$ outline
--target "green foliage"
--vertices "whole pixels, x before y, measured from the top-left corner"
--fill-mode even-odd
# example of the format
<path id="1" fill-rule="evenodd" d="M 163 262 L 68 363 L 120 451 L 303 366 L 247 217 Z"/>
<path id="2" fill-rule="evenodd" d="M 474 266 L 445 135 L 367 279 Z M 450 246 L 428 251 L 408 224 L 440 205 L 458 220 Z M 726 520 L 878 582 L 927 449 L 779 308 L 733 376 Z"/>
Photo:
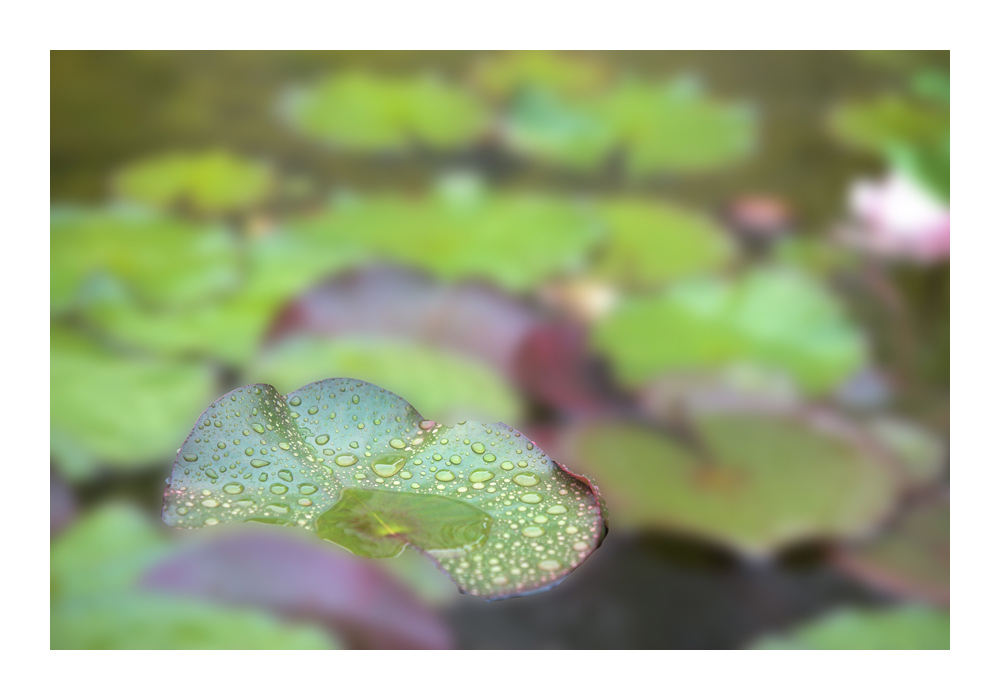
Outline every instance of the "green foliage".
<path id="1" fill-rule="evenodd" d="M 733 260 L 735 252 L 725 232 L 705 216 L 668 204 L 633 198 L 621 198 L 608 201 L 600 207 L 600 216 L 609 227 L 609 239 L 602 247 L 593 272 L 624 289 L 656 288 L 676 279 L 721 268 Z"/>
<path id="2" fill-rule="evenodd" d="M 832 114 L 832 127 L 835 135 L 851 146 L 883 157 L 895 166 L 911 174 L 947 202 L 950 196 L 950 117 L 946 86 L 941 86 L 932 82 L 920 89 L 932 93 L 933 99 L 923 101 L 891 95 L 864 102 L 849 103 L 841 106 Z"/>
<path id="3" fill-rule="evenodd" d="M 211 150 L 198 153 L 170 153 L 142 160 L 124 169 L 116 179 L 116 190 L 127 199 L 157 208 L 186 207 L 200 214 L 224 214 L 247 209 L 261 202 L 273 187 L 273 175 L 267 166 L 245 159 L 223 150 Z"/>
<path id="4" fill-rule="evenodd" d="M 53 209 L 51 216 L 51 306 L 54 313 L 72 309 L 94 296 L 94 288 L 109 279 L 125 288 L 140 304 L 156 306 L 187 306 L 213 294 L 220 294 L 235 287 L 238 276 L 238 250 L 236 242 L 221 228 L 196 225 L 146 212 L 125 209 L 93 210 L 65 207 Z"/>
<path id="5" fill-rule="evenodd" d="M 484 92 L 495 97 L 507 98 L 526 88 L 542 88 L 556 95 L 565 96 L 580 96 L 594 93 L 607 85 L 611 74 L 605 66 L 593 59 L 579 54 L 549 51 L 512 51 L 491 56 L 478 64 L 474 70 L 473 79 Z"/>
<path id="6" fill-rule="evenodd" d="M 173 451 L 178 436 L 183 434 L 193 413 L 209 399 L 213 378 L 207 367 L 189 362 L 134 358 L 112 354 L 73 332 L 54 326 L 51 332 L 50 363 L 51 400 L 51 450 L 57 466 L 68 480 L 81 480 L 92 476 L 104 467 L 130 471 L 146 466 L 150 461 L 166 457 Z"/>
<path id="7" fill-rule="evenodd" d="M 883 650 L 950 649 L 950 614 L 914 605 L 892 609 L 867 611 L 846 609 L 834 612 L 817 621 L 805 625 L 789 634 L 768 637 L 757 643 L 757 648 L 767 649 L 864 650 Z"/>
<path id="8" fill-rule="evenodd" d="M 700 171 L 726 165 L 747 155 L 752 148 L 754 139 L 754 118 L 748 110 L 714 101 L 704 96 L 698 84 L 687 79 L 659 85 L 630 78 L 620 81 L 609 90 L 588 98 L 566 99 L 541 90 L 530 90 L 520 95 L 510 110 L 506 132 L 510 145 L 516 149 L 572 169 L 591 170 L 603 164 L 615 148 L 623 148 L 626 170 L 632 177 L 643 177 L 664 172 Z"/>
<path id="9" fill-rule="evenodd" d="M 251 385 L 229 393 L 207 408 L 179 452 L 165 497 L 164 520 L 171 525 L 190 528 L 229 522 L 255 521 L 303 527 L 354 552 L 369 556 L 392 556 L 407 544 L 425 551 L 466 592 L 493 599 L 522 594 L 557 583 L 596 549 L 604 535 L 603 511 L 592 488 L 548 459 L 531 441 L 504 424 L 459 423 L 450 427 L 424 420 L 408 403 L 383 389 L 357 380 L 333 379 L 313 383 L 283 397 L 271 385 Z"/>
<path id="10" fill-rule="evenodd" d="M 600 237 L 599 227 L 584 210 L 562 199 L 541 196 L 492 194 L 478 191 L 474 185 L 451 182 L 432 196 L 423 199 L 389 195 L 343 200 L 323 214 L 290 221 L 288 231 L 317 246 L 332 249 L 363 250 L 374 259 L 415 266 L 448 281 L 484 279 L 516 291 L 523 291 L 555 275 L 582 268 L 587 249 Z"/>
<path id="11" fill-rule="evenodd" d="M 471 416 L 513 422 L 521 416 L 520 399 L 508 384 L 491 369 L 471 359 L 453 355 L 438 349 L 404 341 L 382 338 L 340 337 L 333 339 L 318 337 L 299 337 L 288 340 L 264 353 L 250 369 L 249 374 L 284 391 L 289 391 L 306 383 L 310 378 L 324 373 L 352 377 L 383 387 L 398 395 L 419 397 L 419 412 L 452 421 Z"/>
<path id="12" fill-rule="evenodd" d="M 393 151 L 401 150 L 416 142 L 438 149 L 460 148 L 474 139 L 486 128 L 488 115 L 474 97 L 457 87 L 430 76 L 406 78 L 377 77 L 360 73 L 344 73 L 327 78 L 311 88 L 295 96 L 288 106 L 288 115 L 293 125 L 308 136 L 345 148 Z"/>
<path id="13" fill-rule="evenodd" d="M 602 321 L 595 331 L 594 345 L 609 356 L 620 379 L 634 387 L 668 371 L 709 369 L 741 363 L 755 364 L 792 377 L 805 392 L 820 394 L 835 387 L 863 365 L 867 355 L 865 337 L 849 321 L 835 298 L 810 278 L 791 269 L 759 268 L 734 281 L 709 278 L 681 281 L 656 298 L 631 299 Z"/>
<path id="14" fill-rule="evenodd" d="M 259 611 L 241 610 L 141 590 L 138 585 L 140 575 L 169 549 L 169 545 L 141 514 L 130 507 L 112 504 L 93 511 L 56 541 L 51 553 L 50 644 L 53 649 L 325 649 L 336 644 L 326 632 L 315 626 L 285 624 Z"/>
<path id="15" fill-rule="evenodd" d="M 813 538 L 858 536 L 866 533 L 885 516 L 896 499 L 897 485 L 889 468 L 856 445 L 797 420 L 746 413 L 706 415 L 693 421 L 702 449 L 695 450 L 650 429 L 626 423 L 593 423 L 570 430 L 565 446 L 569 456 L 584 472 L 597 478 L 615 521 L 629 527 L 658 527 L 712 541 L 751 557 L 765 556 L 781 548 Z"/>

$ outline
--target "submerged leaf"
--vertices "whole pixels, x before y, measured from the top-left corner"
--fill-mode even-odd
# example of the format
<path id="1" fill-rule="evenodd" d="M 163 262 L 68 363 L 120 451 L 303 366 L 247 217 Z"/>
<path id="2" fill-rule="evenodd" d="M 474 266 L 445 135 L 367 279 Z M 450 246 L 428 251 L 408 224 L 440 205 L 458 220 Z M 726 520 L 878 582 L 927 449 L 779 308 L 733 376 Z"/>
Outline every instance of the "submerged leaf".
<path id="1" fill-rule="evenodd" d="M 406 544 L 429 554 L 463 591 L 492 599 L 522 594 L 554 585 L 581 563 L 600 544 L 606 530 L 596 489 L 549 459 L 533 442 L 505 424 L 459 423 L 450 427 L 426 420 L 401 398 L 376 386 L 353 379 L 327 379 L 282 396 L 270 385 L 250 385 L 225 395 L 207 409 L 179 451 L 164 499 L 163 519 L 170 525 L 190 528 L 229 522 L 255 521 L 303 527 L 350 550 L 369 556 L 393 556 Z"/>
<path id="2" fill-rule="evenodd" d="M 821 537 L 848 537 L 868 534 L 893 506 L 898 488 L 891 469 L 857 444 L 792 417 L 723 412 L 701 416 L 693 421 L 701 450 L 649 429 L 628 423 L 592 423 L 579 426 L 564 437 L 565 454 L 589 474 L 599 479 L 610 508 L 629 527 L 659 527 L 713 541 L 749 556 L 762 557 L 786 546 Z"/>
<path id="3" fill-rule="evenodd" d="M 835 298 L 813 280 L 793 270 L 760 269 L 734 282 L 708 278 L 688 280 L 675 285 L 658 298 L 638 299 L 622 305 L 598 326 L 594 340 L 596 347 L 608 354 L 622 380 L 636 386 L 666 372 L 720 368 L 749 363 L 792 377 L 809 394 L 829 391 L 863 366 L 867 352 L 864 335 L 851 324 Z"/>

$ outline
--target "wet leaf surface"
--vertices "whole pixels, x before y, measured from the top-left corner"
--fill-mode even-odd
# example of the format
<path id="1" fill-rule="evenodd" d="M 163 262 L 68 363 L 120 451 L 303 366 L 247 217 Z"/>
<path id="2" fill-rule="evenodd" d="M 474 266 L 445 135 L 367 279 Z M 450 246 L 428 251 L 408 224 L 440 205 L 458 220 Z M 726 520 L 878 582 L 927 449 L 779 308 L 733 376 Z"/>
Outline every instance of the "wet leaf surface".
<path id="1" fill-rule="evenodd" d="M 846 538 L 868 534 L 889 512 L 896 500 L 898 484 L 892 469 L 857 442 L 800 418 L 721 412 L 690 419 L 697 441 L 670 438 L 659 430 L 623 422 L 590 422 L 568 430 L 558 454 L 598 480 L 616 523 L 628 527 L 656 527 L 710 541 L 752 558 L 766 557 L 781 548 L 818 538 Z"/>
<path id="2" fill-rule="evenodd" d="M 350 550 L 361 554 L 392 555 L 400 542 L 427 552 L 464 592 L 488 598 L 503 598 L 554 586 L 599 546 L 605 532 L 601 503 L 589 482 L 574 476 L 548 458 L 529 439 L 505 424 L 460 423 L 449 427 L 425 419 L 399 397 L 373 385 L 350 379 L 332 379 L 310 384 L 283 397 L 271 385 L 250 385 L 225 395 L 207 409 L 179 451 L 164 499 L 163 519 L 172 526 L 191 528 L 254 520 L 309 529 Z M 403 495 L 433 497 L 430 509 Z M 471 517 L 470 507 L 488 515 Z M 388 541 L 375 552 L 378 538 Z"/>
<path id="3" fill-rule="evenodd" d="M 834 612 L 819 620 L 802 626 L 788 634 L 767 637 L 757 643 L 757 648 L 770 649 L 863 650 L 950 649 L 950 617 L 948 613 L 914 606 L 866 611 L 847 609 Z"/>
<path id="4" fill-rule="evenodd" d="M 831 390 L 863 365 L 867 356 L 867 342 L 862 332 L 851 323 L 836 298 L 811 279 L 791 269 L 758 269 L 733 282 L 713 278 L 695 279 L 676 284 L 657 298 L 634 299 L 624 303 L 596 327 L 594 346 L 608 355 L 623 382 L 635 386 L 669 371 L 723 368 L 739 364 L 753 364 L 794 379 L 806 393 L 821 393 Z"/>
<path id="5" fill-rule="evenodd" d="M 146 571 L 141 581 L 143 589 L 201 598 L 221 603 L 266 609 L 287 618 L 322 624 L 333 631 L 351 648 L 374 649 L 442 649 L 451 647 L 449 631 L 433 612 L 418 601 L 409 590 L 377 567 L 374 562 L 363 560 L 324 545 L 311 538 L 305 540 L 295 531 L 256 532 L 252 527 L 245 532 L 234 532 L 207 537 L 179 548 Z"/>

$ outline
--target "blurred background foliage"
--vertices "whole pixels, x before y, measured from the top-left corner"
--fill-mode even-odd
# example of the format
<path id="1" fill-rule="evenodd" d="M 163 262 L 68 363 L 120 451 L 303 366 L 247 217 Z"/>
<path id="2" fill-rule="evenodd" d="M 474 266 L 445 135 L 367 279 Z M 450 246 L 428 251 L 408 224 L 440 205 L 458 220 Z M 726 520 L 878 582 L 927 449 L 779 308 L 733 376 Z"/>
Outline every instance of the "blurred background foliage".
<path id="1" fill-rule="evenodd" d="M 51 643 L 54 648 L 946 648 L 949 644 L 949 56 L 947 52 L 61 52 L 51 56 Z M 313 380 L 341 375 L 370 381 L 404 397 L 428 418 L 499 420 L 519 426 L 559 462 L 594 477 L 610 507 L 610 534 L 602 547 L 557 589 L 494 604 L 460 596 L 432 564 L 410 551 L 393 560 L 363 560 L 329 545 L 254 526 L 176 534 L 158 520 L 163 481 L 194 420 L 213 399 L 245 383 L 269 382 L 285 393 Z"/>

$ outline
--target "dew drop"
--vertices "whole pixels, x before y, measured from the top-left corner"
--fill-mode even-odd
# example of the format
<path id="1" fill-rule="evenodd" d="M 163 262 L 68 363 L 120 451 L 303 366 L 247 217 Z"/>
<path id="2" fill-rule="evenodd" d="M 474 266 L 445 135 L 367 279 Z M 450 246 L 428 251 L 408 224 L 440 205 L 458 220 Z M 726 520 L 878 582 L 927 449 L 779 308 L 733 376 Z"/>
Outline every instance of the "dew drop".
<path id="1" fill-rule="evenodd" d="M 457 455 L 452 455 L 449 459 L 450 463 L 457 465 L 461 462 L 461 457 Z"/>
<path id="2" fill-rule="evenodd" d="M 527 493 L 521 496 L 520 500 L 525 503 L 534 504 L 538 503 L 542 500 L 542 496 L 538 493 L 530 492 L 532 493 Z"/>
<path id="3" fill-rule="evenodd" d="M 188 462 L 194 462 L 198 460 L 198 455 L 193 453 L 186 453 L 183 455 L 183 459 Z"/>
<path id="4" fill-rule="evenodd" d="M 551 515 L 559 515 L 564 514 L 568 511 L 564 506 L 560 505 L 554 505 L 546 510 L 547 513 Z"/>
<path id="5" fill-rule="evenodd" d="M 253 430 L 257 432 L 258 433 L 263 434 L 265 431 L 264 426 L 258 423 L 253 423 L 251 426 Z"/>
<path id="6" fill-rule="evenodd" d="M 406 463 L 407 459 L 404 455 L 390 454 L 375 458 L 371 463 L 372 470 L 379 476 L 385 478 L 391 477 L 401 470 Z"/>
<path id="7" fill-rule="evenodd" d="M 256 468 L 264 467 L 270 465 L 270 462 L 268 461 L 257 459 L 253 459 L 250 463 L 252 467 L 258 467 Z"/>
<path id="8" fill-rule="evenodd" d="M 480 484 L 488 481 L 494 478 L 495 474 L 489 470 L 480 469 L 472 472 L 469 477 L 470 481 L 475 484 Z"/>
<path id="9" fill-rule="evenodd" d="M 270 490 L 273 494 L 278 495 L 282 495 L 287 493 L 288 489 L 285 485 L 276 483 L 270 486 Z"/>
<path id="10" fill-rule="evenodd" d="M 399 438 L 394 438 L 389 441 L 389 445 L 395 449 L 405 449 L 406 445 L 405 441 Z"/>
<path id="11" fill-rule="evenodd" d="M 439 470 L 435 475 L 435 477 L 438 481 L 447 482 L 453 481 L 455 478 L 455 474 L 448 470 Z"/>
<path id="12" fill-rule="evenodd" d="M 223 491 L 229 494 L 234 495 L 238 494 L 243 492 L 244 488 L 241 484 L 237 483 L 230 483 L 223 486 Z"/>
<path id="13" fill-rule="evenodd" d="M 539 561 L 538 568 L 544 571 L 555 571 L 561 568 L 560 562 L 550 559 Z"/>
<path id="14" fill-rule="evenodd" d="M 301 495 L 312 495 L 318 491 L 318 487 L 312 484 L 307 483 L 299 485 L 299 491 Z"/>
<path id="15" fill-rule="evenodd" d="M 522 534 L 526 537 L 533 538 L 539 537 L 545 534 L 543 529 L 539 527 L 535 526 L 528 526 L 521 530 Z"/>
<path id="16" fill-rule="evenodd" d="M 286 469 L 282 469 L 277 472 L 277 476 L 283 480 L 287 482 L 291 482 L 293 480 L 293 476 L 291 472 Z"/>
<path id="17" fill-rule="evenodd" d="M 485 451 L 485 446 L 481 443 L 478 442 L 471 445 L 471 449 L 477 454 L 483 454 Z"/>
<path id="18" fill-rule="evenodd" d="M 301 403 L 301 398 L 297 396 L 292 398 L 289 402 L 290 405 L 295 406 L 299 406 Z"/>
<path id="19" fill-rule="evenodd" d="M 206 499 L 201 502 L 202 506 L 209 508 L 214 508 L 220 505 L 219 501 L 214 499 Z"/>
<path id="20" fill-rule="evenodd" d="M 329 439 L 329 434 L 323 434 L 315 437 L 315 442 L 319 445 L 323 445 L 328 443 Z"/>
<path id="21" fill-rule="evenodd" d="M 510 471 L 514 469 L 514 464 L 510 461 L 505 461 L 501 463 L 501 468 L 506 471 Z"/>
<path id="22" fill-rule="evenodd" d="M 337 456 L 333 461 L 339 466 L 344 467 L 348 467 L 353 465 L 357 463 L 358 459 L 354 454 L 344 454 Z"/>
<path id="23" fill-rule="evenodd" d="M 539 479 L 536 475 L 529 473 L 521 473 L 513 477 L 513 481 L 517 484 L 524 487 L 529 487 L 537 485 L 539 483 Z"/>
<path id="24" fill-rule="evenodd" d="M 218 474 L 212 469 L 208 469 L 204 471 L 206 472 L 205 473 L 208 477 L 212 479 L 216 479 L 218 478 Z"/>

